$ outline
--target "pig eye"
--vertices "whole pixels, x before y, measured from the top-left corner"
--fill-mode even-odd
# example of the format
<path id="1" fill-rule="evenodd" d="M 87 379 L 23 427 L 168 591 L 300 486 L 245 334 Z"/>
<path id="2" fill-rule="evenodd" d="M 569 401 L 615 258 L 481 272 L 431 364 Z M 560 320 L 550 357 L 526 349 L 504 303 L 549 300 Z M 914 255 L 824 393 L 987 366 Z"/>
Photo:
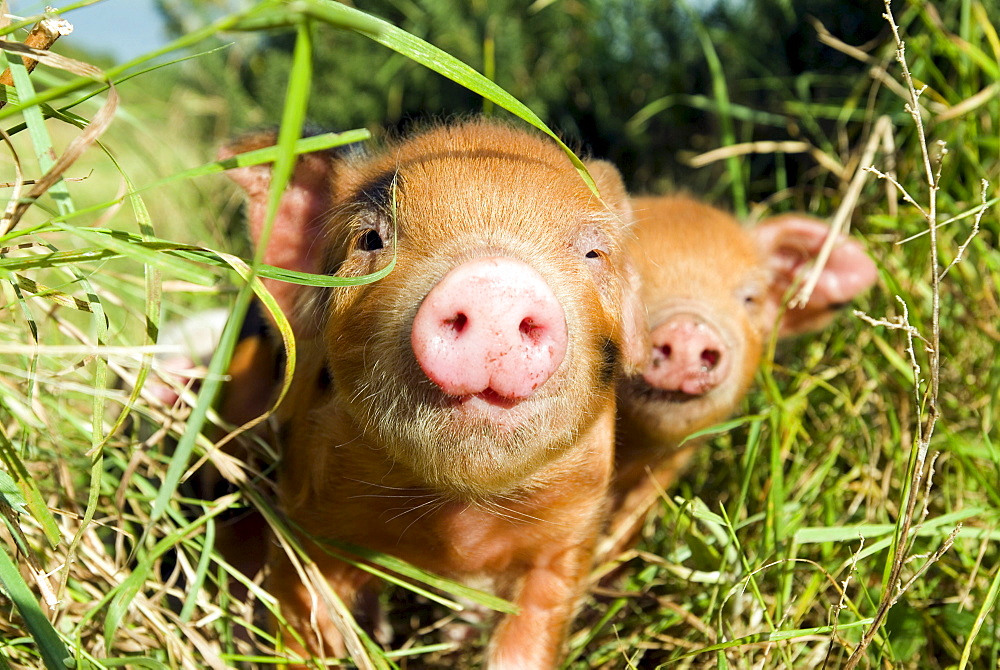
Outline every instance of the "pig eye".
<path id="1" fill-rule="evenodd" d="M 368 229 L 360 234 L 357 239 L 357 248 L 364 251 L 376 251 L 384 248 L 384 241 L 376 229 Z"/>
<path id="2" fill-rule="evenodd" d="M 609 262 L 611 245 L 610 241 L 604 233 L 596 227 L 586 227 L 580 231 L 572 244 L 574 252 L 584 259 L 588 267 L 595 272 L 601 272 Z"/>
<path id="3" fill-rule="evenodd" d="M 763 296 L 763 290 L 757 287 L 753 287 L 751 288 L 744 288 L 740 293 L 739 298 L 743 305 L 749 309 L 756 309 L 762 304 Z"/>

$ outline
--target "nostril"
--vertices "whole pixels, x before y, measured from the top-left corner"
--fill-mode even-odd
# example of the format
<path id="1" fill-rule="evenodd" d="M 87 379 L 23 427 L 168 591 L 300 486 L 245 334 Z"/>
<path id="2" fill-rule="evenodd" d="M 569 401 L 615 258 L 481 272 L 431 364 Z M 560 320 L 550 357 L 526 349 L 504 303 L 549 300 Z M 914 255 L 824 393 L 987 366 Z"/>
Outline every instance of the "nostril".
<path id="1" fill-rule="evenodd" d="M 442 323 L 457 334 L 461 334 L 468 324 L 468 318 L 465 313 L 460 312 L 452 317 L 447 319 Z"/>
<path id="2" fill-rule="evenodd" d="M 721 359 L 721 352 L 716 349 L 704 349 L 701 354 L 701 360 L 705 369 L 710 370 L 714 369 L 718 364 Z"/>
<path id="3" fill-rule="evenodd" d="M 530 337 L 535 330 L 539 328 L 539 327 L 532 318 L 529 317 L 522 320 L 519 325 L 519 332 L 526 337 Z"/>
<path id="4" fill-rule="evenodd" d="M 665 365 L 670 361 L 672 353 L 672 349 L 670 345 L 666 344 L 662 345 L 653 346 L 650 364 L 655 368 Z"/>

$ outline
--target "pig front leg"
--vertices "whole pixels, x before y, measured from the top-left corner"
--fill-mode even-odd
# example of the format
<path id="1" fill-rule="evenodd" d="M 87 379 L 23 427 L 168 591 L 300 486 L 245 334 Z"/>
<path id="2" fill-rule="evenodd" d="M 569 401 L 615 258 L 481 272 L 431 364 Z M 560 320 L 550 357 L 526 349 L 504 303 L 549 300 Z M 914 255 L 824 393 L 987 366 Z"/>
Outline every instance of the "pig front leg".
<path id="1" fill-rule="evenodd" d="M 500 584 L 500 594 L 511 599 L 521 609 L 517 615 L 505 615 L 497 625 L 489 645 L 486 667 L 490 670 L 548 670 L 557 666 L 563 651 L 562 645 L 584 589 L 593 554 L 591 543 L 574 546 L 544 557 L 518 574 L 505 576 L 504 583 Z"/>

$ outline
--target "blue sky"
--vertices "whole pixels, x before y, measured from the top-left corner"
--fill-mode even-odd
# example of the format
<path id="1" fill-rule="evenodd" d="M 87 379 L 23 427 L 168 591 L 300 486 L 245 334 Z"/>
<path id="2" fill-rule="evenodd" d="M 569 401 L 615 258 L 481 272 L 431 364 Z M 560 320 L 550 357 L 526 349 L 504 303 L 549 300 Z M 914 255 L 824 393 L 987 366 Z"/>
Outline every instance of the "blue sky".
<path id="1" fill-rule="evenodd" d="M 61 39 L 100 53 L 111 54 L 120 62 L 145 53 L 166 41 L 161 20 L 152 0 L 104 0 L 95 4 L 68 13 L 64 16 L 74 25 L 74 33 Z M 70 2 L 55 2 L 51 0 L 12 0 L 8 2 L 11 13 L 21 16 L 28 15 L 44 10 L 45 5 L 66 6 Z"/>

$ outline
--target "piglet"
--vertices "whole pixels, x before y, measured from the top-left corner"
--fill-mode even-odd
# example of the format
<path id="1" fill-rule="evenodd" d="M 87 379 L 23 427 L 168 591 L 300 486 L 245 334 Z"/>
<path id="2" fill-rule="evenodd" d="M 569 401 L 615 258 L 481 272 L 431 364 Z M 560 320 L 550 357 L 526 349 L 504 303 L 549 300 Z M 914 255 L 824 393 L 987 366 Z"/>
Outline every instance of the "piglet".
<path id="1" fill-rule="evenodd" d="M 622 368 L 637 372 L 646 354 L 644 321 L 622 249 L 632 209 L 616 170 L 605 162 L 588 163 L 601 197 L 592 192 L 559 147 L 547 139 L 500 124 L 472 121 L 436 127 L 402 140 L 373 155 L 318 153 L 302 157 L 283 198 L 264 262 L 292 269 L 354 278 L 374 272 L 395 259 L 395 270 L 378 282 L 350 288 L 318 289 L 267 280 L 295 330 L 300 355 L 291 388 L 277 414 L 283 450 L 278 485 L 281 510 L 294 525 L 311 559 L 347 606 L 360 606 L 374 581 L 368 573 L 332 557 L 323 547 L 324 538 L 345 541 L 397 556 L 419 567 L 459 580 L 487 581 L 521 611 L 499 618 L 486 653 L 488 668 L 553 668 L 591 563 L 613 461 L 616 383 Z M 289 638 L 287 647 L 300 652 L 344 654 L 344 642 L 321 600 L 315 601 L 283 551 L 272 545 L 268 588 L 278 599 L 285 617 L 307 643 L 305 650 Z M 250 167 L 228 173 L 248 193 L 251 237 L 260 239 L 270 179 L 268 167 Z M 228 148 L 228 155 L 269 144 L 274 138 L 257 136 Z"/>
<path id="2" fill-rule="evenodd" d="M 876 282 L 876 267 L 857 242 L 842 237 L 825 266 L 816 289 L 802 308 L 783 310 L 783 301 L 807 264 L 815 259 L 830 230 L 826 225 L 803 215 L 791 214 L 771 218 L 750 229 L 743 228 L 728 214 L 686 196 L 634 198 L 635 238 L 631 250 L 642 282 L 641 296 L 647 308 L 652 352 L 643 373 L 624 379 L 619 388 L 618 440 L 609 536 L 602 543 L 602 557 L 612 558 L 634 543 L 643 519 L 660 492 L 678 478 L 700 441 L 681 442 L 691 434 L 718 423 L 733 413 L 747 392 L 760 361 L 765 343 L 776 329 L 779 338 L 821 329 L 830 323 L 837 311 Z"/>

